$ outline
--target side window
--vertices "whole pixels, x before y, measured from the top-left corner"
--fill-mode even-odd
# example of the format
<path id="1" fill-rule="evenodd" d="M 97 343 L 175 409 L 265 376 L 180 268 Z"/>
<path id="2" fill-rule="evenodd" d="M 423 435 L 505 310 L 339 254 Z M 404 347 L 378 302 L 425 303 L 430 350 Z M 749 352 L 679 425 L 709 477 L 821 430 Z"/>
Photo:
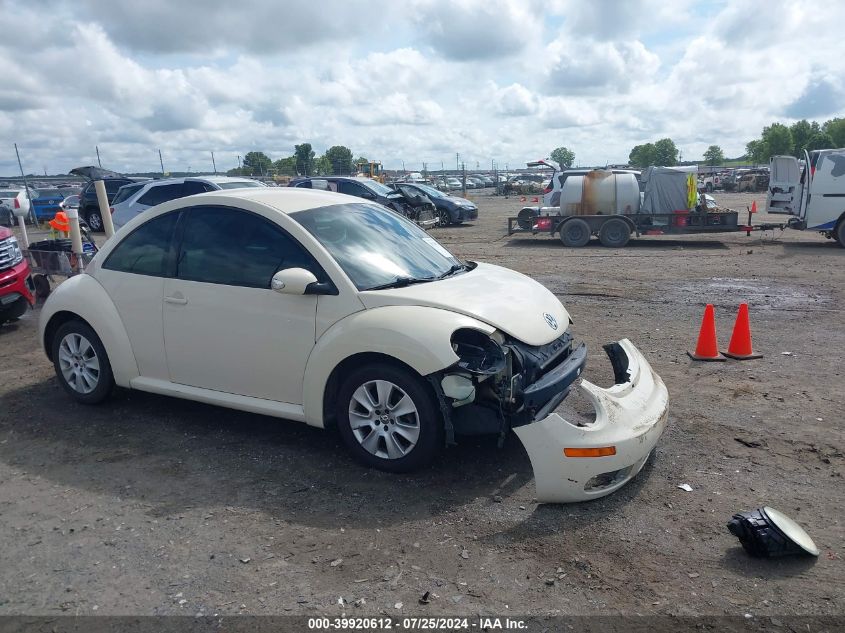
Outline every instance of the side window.
<path id="1" fill-rule="evenodd" d="M 261 217 L 241 210 L 225 207 L 193 207 L 186 224 L 178 261 L 177 276 L 181 279 L 210 283 L 259 288 L 269 288 L 272 276 L 278 271 L 286 268 L 301 267 L 311 270 L 319 279 L 323 276 L 316 263 L 300 244 L 271 222 Z"/>
<path id="2" fill-rule="evenodd" d="M 165 276 L 167 272 L 167 262 L 172 236 L 176 223 L 178 212 L 172 212 L 158 217 L 143 224 L 121 241 L 111 253 L 103 265 L 103 269 L 153 276 Z"/>
<path id="3" fill-rule="evenodd" d="M 150 187 L 138 200 L 139 204 L 154 206 L 178 198 L 182 196 L 182 182 L 176 184 L 158 185 Z"/>
<path id="4" fill-rule="evenodd" d="M 311 179 L 311 188 L 313 189 L 327 191 L 329 190 L 328 182 L 324 179 Z"/>
<path id="5" fill-rule="evenodd" d="M 183 183 L 181 191 L 181 196 L 188 196 L 207 192 L 215 190 L 215 188 L 207 183 L 196 181 L 192 181 L 188 180 Z"/>
<path id="6" fill-rule="evenodd" d="M 369 196 L 365 195 L 369 193 L 367 189 L 357 183 L 349 181 L 339 181 L 338 191 L 341 193 L 358 197 L 367 197 Z M 369 197 L 374 197 L 371 194 Z"/>

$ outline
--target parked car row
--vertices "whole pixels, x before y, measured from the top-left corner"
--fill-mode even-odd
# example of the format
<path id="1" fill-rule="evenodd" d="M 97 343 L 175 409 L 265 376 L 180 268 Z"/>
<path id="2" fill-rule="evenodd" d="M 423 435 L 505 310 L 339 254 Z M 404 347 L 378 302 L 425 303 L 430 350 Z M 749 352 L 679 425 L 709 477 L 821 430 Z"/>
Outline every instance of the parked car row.
<path id="1" fill-rule="evenodd" d="M 426 195 L 417 190 L 410 187 L 405 191 L 398 190 L 369 178 L 357 177 L 326 176 L 328 177 L 305 177 L 294 179 L 289 183 L 289 187 L 312 189 L 335 192 L 377 202 L 411 219 L 421 226 L 429 229 L 438 223 L 435 205 Z"/>

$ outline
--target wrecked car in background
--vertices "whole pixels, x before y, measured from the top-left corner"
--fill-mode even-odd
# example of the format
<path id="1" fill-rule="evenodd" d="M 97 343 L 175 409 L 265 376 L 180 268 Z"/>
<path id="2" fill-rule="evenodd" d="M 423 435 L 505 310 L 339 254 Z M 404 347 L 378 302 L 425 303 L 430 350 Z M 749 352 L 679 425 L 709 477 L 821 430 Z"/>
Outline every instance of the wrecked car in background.
<path id="1" fill-rule="evenodd" d="M 626 339 L 606 346 L 617 382 L 605 390 L 583 379 L 579 385 L 596 409 L 596 419 L 568 420 L 554 412 L 583 373 L 588 351 L 572 337 L 569 313 L 550 290 L 522 274 L 493 265 L 460 261 L 411 221 L 375 203 L 325 191 L 262 188 L 213 192 L 167 202 L 134 218 L 98 252 L 84 273 L 62 283 L 46 302 L 40 314 L 39 338 L 65 391 L 82 403 L 95 404 L 107 399 L 114 385 L 336 428 L 352 455 L 364 464 L 391 472 L 411 471 L 430 463 L 442 448 L 464 434 L 517 434 L 532 461 L 539 502 L 579 502 L 612 493 L 640 471 L 666 426 L 668 394 L 665 385 L 636 347 Z"/>

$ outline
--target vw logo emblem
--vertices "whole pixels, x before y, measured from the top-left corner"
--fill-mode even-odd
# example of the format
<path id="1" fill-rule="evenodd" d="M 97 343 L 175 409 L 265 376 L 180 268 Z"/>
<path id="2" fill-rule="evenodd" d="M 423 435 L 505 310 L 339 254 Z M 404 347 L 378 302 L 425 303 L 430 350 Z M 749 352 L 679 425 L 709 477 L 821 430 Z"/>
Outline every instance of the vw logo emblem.
<path id="1" fill-rule="evenodd" d="M 554 330 L 557 330 L 558 326 L 557 320 L 549 313 L 544 313 L 543 316 L 548 325 Z"/>

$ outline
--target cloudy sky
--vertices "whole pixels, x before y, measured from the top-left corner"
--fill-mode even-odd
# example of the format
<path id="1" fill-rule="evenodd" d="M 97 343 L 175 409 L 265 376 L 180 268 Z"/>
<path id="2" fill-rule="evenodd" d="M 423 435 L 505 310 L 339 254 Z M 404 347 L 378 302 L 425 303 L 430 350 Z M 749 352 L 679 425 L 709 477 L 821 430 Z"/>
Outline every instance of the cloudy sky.
<path id="1" fill-rule="evenodd" d="M 0 176 L 17 174 L 13 143 L 18 143 L 27 172 L 63 173 L 73 166 L 96 163 L 95 146 L 99 146 L 104 166 L 121 171 L 159 170 L 157 148 L 162 150 L 166 170 L 210 170 L 213 149 L 219 170 L 236 166 L 237 155 L 260 149 L 275 159 L 292 154 L 294 144 L 310 141 L 319 154 L 329 145 L 342 144 L 391 168 L 454 167 L 456 151 L 468 167 L 525 163 L 562 144 L 571 148 L 582 166 L 625 162 L 632 145 L 670 136 L 688 159 L 698 159 L 710 143 L 720 144 L 728 156 L 742 155 L 746 143 L 771 121 L 845 116 L 845 62 L 841 42 L 845 2 L 642 0 L 400 0 L 395 2 L 266 0 L 0 0 L 4 36 L 0 37 Z"/>

